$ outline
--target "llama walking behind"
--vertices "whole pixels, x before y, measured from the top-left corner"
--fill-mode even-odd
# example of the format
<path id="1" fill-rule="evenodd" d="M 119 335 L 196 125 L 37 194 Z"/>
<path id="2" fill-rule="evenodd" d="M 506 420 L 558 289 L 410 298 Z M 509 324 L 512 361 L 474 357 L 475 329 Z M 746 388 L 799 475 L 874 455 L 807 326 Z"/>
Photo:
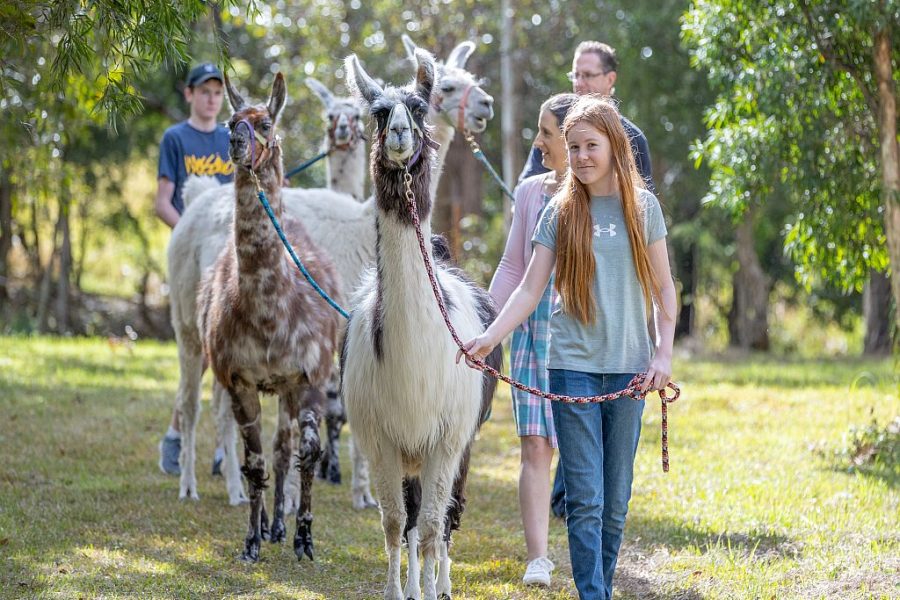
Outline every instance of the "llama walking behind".
<path id="1" fill-rule="evenodd" d="M 226 77 L 226 87 L 232 108 L 230 156 L 235 166 L 233 235 L 201 282 L 198 298 L 198 327 L 205 354 L 218 382 L 230 396 L 232 412 L 243 437 L 245 459 L 242 471 L 249 484 L 250 520 L 242 560 L 257 562 L 261 540 L 268 536 L 273 543 L 283 541 L 286 536 L 284 520 L 284 485 L 290 462 L 294 421 L 299 423 L 300 441 L 301 496 L 293 548 L 298 557 L 313 556 L 311 498 L 313 472 L 320 453 L 319 429 L 323 399 L 316 388 L 323 385 L 331 372 L 339 324 L 337 313 L 321 300 L 292 264 L 256 196 L 259 188 L 265 192 L 288 237 L 316 281 L 333 296 L 340 298 L 337 274 L 329 261 L 319 256 L 300 222 L 284 217 L 281 198 L 282 156 L 274 128 L 286 97 L 284 78 L 278 73 L 267 105 L 248 106 Z M 278 428 L 274 444 L 275 498 L 273 520 L 269 529 L 263 496 L 268 475 L 262 447 L 260 392 L 278 395 Z"/>
<path id="2" fill-rule="evenodd" d="M 381 88 L 362 68 L 354 55 L 346 60 L 349 86 L 365 99 L 378 126 L 371 156 L 371 174 L 376 198 L 376 267 L 360 285 L 342 349 L 342 389 L 352 429 L 367 455 L 380 504 L 388 561 L 385 599 L 421 598 L 417 553 L 419 545 L 424 559 L 423 582 L 425 600 L 451 597 L 448 548 L 450 527 L 458 524 L 469 447 L 494 393 L 494 382 L 466 366 L 455 364 L 456 347 L 444 324 L 423 265 L 411 216 L 408 211 L 404 178 L 409 174 L 426 240 L 430 235 L 432 154 L 429 128 L 426 124 L 436 69 L 429 53 L 416 51 L 417 67 L 416 81 L 403 88 Z M 488 294 L 474 285 L 459 270 L 440 262 L 436 270 L 449 315 L 461 337 L 480 334 L 496 314 Z M 410 533 L 409 575 L 405 592 L 400 585 L 400 548 L 404 527 L 416 526 Z M 488 360 L 499 368 L 500 352 L 496 350 Z M 451 493 L 458 497 L 450 514 Z"/>

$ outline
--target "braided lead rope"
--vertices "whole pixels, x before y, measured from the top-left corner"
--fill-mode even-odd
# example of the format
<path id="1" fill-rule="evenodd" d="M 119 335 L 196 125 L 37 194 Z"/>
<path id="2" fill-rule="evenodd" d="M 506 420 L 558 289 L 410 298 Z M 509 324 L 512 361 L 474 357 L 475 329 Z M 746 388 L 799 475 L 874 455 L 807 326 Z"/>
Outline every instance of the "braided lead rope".
<path id="1" fill-rule="evenodd" d="M 644 399 L 646 393 L 639 390 L 644 378 L 643 374 L 636 375 L 623 390 L 603 395 L 591 396 L 570 396 L 555 394 L 531 387 L 504 375 L 483 361 L 472 356 L 466 349 L 451 321 L 437 282 L 421 229 L 415 198 L 411 188 L 412 176 L 406 168 L 404 178 L 408 208 L 413 220 L 420 250 L 435 298 L 445 323 L 455 343 L 466 358 L 469 365 L 525 392 L 554 401 L 569 403 L 599 403 L 627 396 L 635 400 Z M 665 389 L 658 391 L 661 403 L 661 436 L 662 468 L 665 473 L 669 471 L 667 404 L 676 401 L 680 395 L 680 388 L 670 381 L 666 386 L 674 391 L 671 397 L 666 395 Z"/>

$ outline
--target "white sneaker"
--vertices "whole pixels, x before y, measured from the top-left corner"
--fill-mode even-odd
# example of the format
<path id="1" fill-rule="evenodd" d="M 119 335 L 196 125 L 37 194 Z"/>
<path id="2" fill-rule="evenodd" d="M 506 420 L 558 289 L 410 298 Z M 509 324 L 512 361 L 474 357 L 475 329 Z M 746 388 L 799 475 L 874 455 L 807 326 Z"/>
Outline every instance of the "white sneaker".
<path id="1" fill-rule="evenodd" d="M 551 579 L 551 573 L 555 567 L 552 561 L 545 557 L 538 557 L 528 563 L 525 574 L 522 581 L 526 585 L 533 585 L 549 587 Z"/>

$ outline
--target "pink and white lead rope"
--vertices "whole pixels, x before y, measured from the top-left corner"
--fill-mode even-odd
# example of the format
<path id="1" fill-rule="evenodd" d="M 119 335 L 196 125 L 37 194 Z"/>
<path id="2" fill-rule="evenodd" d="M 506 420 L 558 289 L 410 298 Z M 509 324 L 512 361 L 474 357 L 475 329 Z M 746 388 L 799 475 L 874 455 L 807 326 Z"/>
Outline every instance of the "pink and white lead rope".
<path id="1" fill-rule="evenodd" d="M 623 390 L 603 395 L 593 396 L 568 396 L 550 393 L 524 384 L 504 375 L 480 359 L 475 358 L 469 354 L 451 322 L 440 291 L 427 250 L 422 232 L 414 195 L 411 187 L 412 177 L 407 169 L 404 176 L 408 208 L 414 223 L 420 249 L 433 292 L 446 325 L 459 349 L 466 357 L 468 364 L 525 392 L 554 401 L 570 403 L 597 403 L 628 396 L 635 400 L 643 399 L 646 393 L 639 390 L 644 378 L 643 374 L 636 375 Z M 664 473 L 669 471 L 667 404 L 676 401 L 680 395 L 680 389 L 674 382 L 669 382 L 666 387 L 672 390 L 672 396 L 667 396 L 665 389 L 658 391 L 661 403 L 661 432 L 662 466 Z"/>

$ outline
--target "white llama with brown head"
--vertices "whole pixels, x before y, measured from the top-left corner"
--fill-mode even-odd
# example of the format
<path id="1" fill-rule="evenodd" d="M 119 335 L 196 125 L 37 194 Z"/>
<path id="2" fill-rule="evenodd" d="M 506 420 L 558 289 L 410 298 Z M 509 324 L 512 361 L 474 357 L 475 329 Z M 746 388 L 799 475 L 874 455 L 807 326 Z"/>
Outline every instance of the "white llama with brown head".
<path id="1" fill-rule="evenodd" d="M 323 385 L 331 372 L 340 316 L 318 296 L 292 263 L 258 199 L 258 191 L 264 192 L 290 241 L 311 274 L 327 292 L 340 301 L 338 277 L 331 263 L 318 252 L 300 222 L 287 217 L 282 208 L 281 185 L 283 177 L 282 158 L 275 127 L 286 97 L 284 78 L 278 73 L 267 105 L 248 106 L 226 77 L 226 89 L 234 112 L 228 124 L 231 130 L 230 156 L 235 166 L 233 233 L 214 264 L 202 279 L 198 296 L 198 327 L 204 351 L 218 383 L 228 392 L 234 417 L 243 437 L 245 462 L 242 471 L 249 484 L 250 518 L 242 559 L 251 562 L 258 561 L 260 542 L 268 533 L 272 542 L 282 542 L 286 535 L 284 520 L 284 483 L 289 466 L 293 422 L 299 422 L 302 491 L 293 548 L 298 557 L 312 556 L 311 513 L 311 486 L 314 468 L 320 453 L 319 430 L 323 398 L 316 388 Z M 260 392 L 278 395 L 278 427 L 274 447 L 275 495 L 274 516 L 269 530 L 263 496 L 268 476 L 262 447 Z"/>
<path id="2" fill-rule="evenodd" d="M 428 52 L 416 51 L 418 68 L 415 80 L 404 88 L 381 88 L 362 68 L 354 54 L 346 60 L 349 85 L 365 99 L 377 125 L 370 165 L 376 204 L 376 267 L 358 288 L 342 351 L 342 391 L 353 433 L 366 452 L 380 505 L 389 563 L 385 599 L 421 598 L 415 543 L 410 542 L 410 571 L 405 593 L 400 585 L 400 546 L 408 516 L 415 518 L 424 561 L 423 584 L 425 600 L 450 596 L 447 522 L 459 519 L 447 511 L 463 459 L 490 402 L 495 385 L 478 372 L 455 363 L 456 346 L 444 324 L 423 265 L 413 221 L 407 209 L 405 177 L 409 176 L 425 240 L 430 238 L 432 156 L 430 129 L 426 122 L 436 70 Z M 440 262 L 436 268 L 442 294 L 459 336 L 478 335 L 496 315 L 489 296 L 451 266 Z M 489 361 L 499 367 L 500 352 L 493 352 Z M 421 491 L 421 505 L 407 507 L 407 501 L 417 502 L 417 492 Z"/>

